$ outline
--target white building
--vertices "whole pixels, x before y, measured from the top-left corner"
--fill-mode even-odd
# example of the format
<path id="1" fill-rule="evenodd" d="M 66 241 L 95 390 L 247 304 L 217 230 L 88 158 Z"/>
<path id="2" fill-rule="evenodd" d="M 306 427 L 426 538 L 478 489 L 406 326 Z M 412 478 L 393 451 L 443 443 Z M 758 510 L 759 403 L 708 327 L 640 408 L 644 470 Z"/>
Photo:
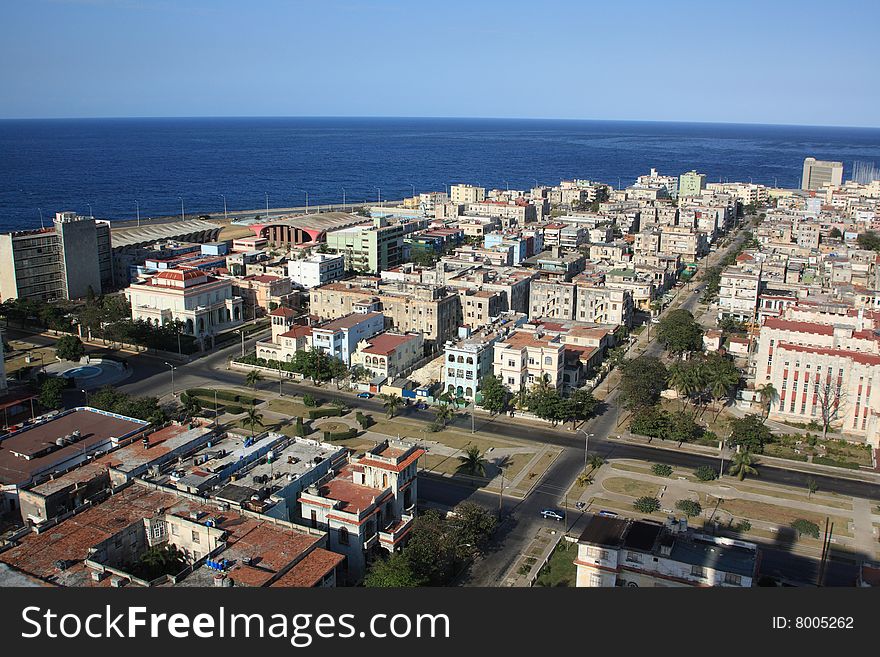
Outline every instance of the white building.
<path id="1" fill-rule="evenodd" d="M 760 552 L 754 543 L 697 533 L 688 529 L 685 520 L 678 522 L 670 518 L 665 525 L 655 522 L 595 515 L 590 518 L 578 541 L 576 586 L 581 587 L 727 587 L 743 588 L 753 586 L 756 580 Z"/>
<path id="2" fill-rule="evenodd" d="M 241 297 L 233 296 L 233 284 L 231 280 L 221 280 L 195 269 L 184 270 L 174 269 L 161 272 L 142 283 L 134 283 L 124 291 L 131 306 L 132 320 L 145 320 L 158 326 L 177 320 L 183 322 L 185 334 L 194 336 L 201 341 L 207 336 L 211 336 L 240 324 L 243 318 Z"/>
<path id="3" fill-rule="evenodd" d="M 373 337 L 385 329 L 385 316 L 379 312 L 355 312 L 340 318 L 312 328 L 311 335 L 311 341 L 312 347 L 340 360 L 348 367 L 351 363 L 351 356 L 355 351 L 360 341 Z"/>
<path id="4" fill-rule="evenodd" d="M 335 254 L 319 253 L 312 253 L 304 258 L 288 261 L 288 275 L 294 284 L 309 289 L 341 279 L 345 273 L 344 256 Z"/>

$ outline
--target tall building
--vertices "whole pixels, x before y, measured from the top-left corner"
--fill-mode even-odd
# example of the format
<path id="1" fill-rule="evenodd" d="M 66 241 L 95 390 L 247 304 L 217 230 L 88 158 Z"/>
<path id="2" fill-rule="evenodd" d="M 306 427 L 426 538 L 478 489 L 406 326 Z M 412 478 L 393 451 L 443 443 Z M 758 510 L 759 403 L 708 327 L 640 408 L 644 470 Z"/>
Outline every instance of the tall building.
<path id="1" fill-rule="evenodd" d="M 804 160 L 801 184 L 801 189 L 806 190 L 817 190 L 826 185 L 831 185 L 838 186 L 842 184 L 843 174 L 843 163 L 836 161 L 822 161 L 809 157 Z"/>
<path id="2" fill-rule="evenodd" d="M 14 298 L 49 300 L 86 297 L 90 288 L 97 296 L 112 285 L 112 269 L 109 222 L 96 220 L 92 217 L 79 216 L 72 212 L 58 212 L 51 228 L 14 232 L 0 235 L 0 296 L 3 300 Z"/>
<path id="3" fill-rule="evenodd" d="M 474 203 L 481 203 L 486 199 L 485 188 L 475 186 L 468 184 L 458 184 L 450 186 L 450 192 L 449 196 L 450 200 L 453 204 L 464 205 Z"/>
<path id="4" fill-rule="evenodd" d="M 692 171 L 682 174 L 679 179 L 678 197 L 699 196 L 706 185 L 706 174 L 697 173 L 694 169 Z"/>
<path id="5" fill-rule="evenodd" d="M 402 261 L 403 238 L 406 231 L 404 225 L 400 223 L 388 224 L 384 218 L 376 218 L 372 224 L 353 226 L 327 233 L 326 238 L 327 247 L 331 251 L 344 256 L 346 269 L 375 273 L 398 266 Z"/>

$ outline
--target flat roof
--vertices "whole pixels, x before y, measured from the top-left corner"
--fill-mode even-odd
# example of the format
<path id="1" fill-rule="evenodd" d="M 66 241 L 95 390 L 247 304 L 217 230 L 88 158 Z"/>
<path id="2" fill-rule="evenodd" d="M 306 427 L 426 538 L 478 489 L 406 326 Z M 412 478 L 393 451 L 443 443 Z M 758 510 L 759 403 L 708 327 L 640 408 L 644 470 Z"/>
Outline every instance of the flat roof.
<path id="1" fill-rule="evenodd" d="M 120 439 L 150 426 L 147 422 L 85 407 L 80 407 L 53 417 L 47 420 L 12 433 L 0 442 L 0 483 L 15 484 L 27 482 L 35 475 L 52 467 L 52 463 L 62 463 L 74 457 L 79 453 L 86 453 L 113 438 Z M 75 430 L 80 432 L 79 440 L 57 448 L 56 440 L 72 434 Z"/>
<path id="2" fill-rule="evenodd" d="M 597 515 L 593 515 L 588 521 L 578 541 L 599 545 L 614 547 L 618 547 L 623 544 L 623 540 L 630 521 L 624 518 L 615 518 Z"/>
<path id="3" fill-rule="evenodd" d="M 146 449 L 142 441 L 135 441 L 128 445 L 103 456 L 100 460 L 117 470 L 125 472 L 132 471 L 148 463 L 154 462 L 172 451 L 205 438 L 212 433 L 212 429 L 200 425 L 191 429 L 186 425 L 171 424 L 146 436 L 148 443 Z"/>

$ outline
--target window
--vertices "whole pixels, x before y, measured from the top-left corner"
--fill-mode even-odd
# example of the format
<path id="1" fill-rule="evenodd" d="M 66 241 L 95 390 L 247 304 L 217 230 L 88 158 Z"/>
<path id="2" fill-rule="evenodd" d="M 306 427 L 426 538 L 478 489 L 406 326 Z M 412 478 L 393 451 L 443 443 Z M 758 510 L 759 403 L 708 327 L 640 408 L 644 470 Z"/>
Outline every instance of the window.
<path id="1" fill-rule="evenodd" d="M 730 573 L 726 573 L 724 579 L 724 583 L 735 586 L 741 586 L 741 576 L 734 574 Z"/>
<path id="2" fill-rule="evenodd" d="M 626 557 L 626 561 L 639 564 L 642 563 L 642 555 L 638 553 L 634 552 L 628 552 Z"/>
<path id="3" fill-rule="evenodd" d="M 691 572 L 691 576 L 701 578 L 705 577 L 705 573 L 703 567 L 699 565 L 692 565 Z"/>
<path id="4" fill-rule="evenodd" d="M 338 540 L 340 545 L 349 545 L 349 531 L 344 527 L 340 527 L 338 530 Z"/>
<path id="5" fill-rule="evenodd" d="M 172 536 L 178 536 L 178 528 L 177 526 L 172 524 L 170 527 L 170 532 Z"/>
<path id="6" fill-rule="evenodd" d="M 197 544 L 200 543 L 200 536 L 198 532 L 194 530 L 191 532 L 192 538 L 192 542 Z"/>
<path id="7" fill-rule="evenodd" d="M 548 356 L 547 355 L 544 359 L 544 364 L 547 365 L 551 365 L 552 363 L 552 357 Z"/>
<path id="8" fill-rule="evenodd" d="M 311 510 L 311 527 L 313 528 L 317 528 L 318 524 L 317 519 L 317 514 L 315 510 Z"/>

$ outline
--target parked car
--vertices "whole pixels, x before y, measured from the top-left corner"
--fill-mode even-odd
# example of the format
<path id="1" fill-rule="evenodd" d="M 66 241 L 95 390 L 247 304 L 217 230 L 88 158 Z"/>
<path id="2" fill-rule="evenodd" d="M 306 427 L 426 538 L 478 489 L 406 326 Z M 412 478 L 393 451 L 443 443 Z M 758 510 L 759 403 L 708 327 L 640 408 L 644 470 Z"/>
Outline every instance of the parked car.
<path id="1" fill-rule="evenodd" d="M 415 404 L 415 408 L 418 410 L 426 410 L 428 409 L 428 405 L 426 402 L 420 401 Z"/>
<path id="2" fill-rule="evenodd" d="M 548 509 L 544 509 L 540 512 L 542 517 L 546 519 L 562 520 L 564 519 L 564 515 L 560 510 L 547 508 Z"/>
<path id="3" fill-rule="evenodd" d="M 363 399 L 369 399 L 373 397 L 374 396 L 372 393 L 368 392 L 362 392 L 357 394 L 357 397 Z"/>
<path id="4" fill-rule="evenodd" d="M 651 319 L 651 323 L 654 324 L 660 324 L 661 322 L 661 320 L 660 319 L 655 317 Z"/>
<path id="5" fill-rule="evenodd" d="M 618 514 L 615 512 L 604 510 L 600 510 L 598 513 L 599 516 L 610 517 L 618 517 Z"/>

